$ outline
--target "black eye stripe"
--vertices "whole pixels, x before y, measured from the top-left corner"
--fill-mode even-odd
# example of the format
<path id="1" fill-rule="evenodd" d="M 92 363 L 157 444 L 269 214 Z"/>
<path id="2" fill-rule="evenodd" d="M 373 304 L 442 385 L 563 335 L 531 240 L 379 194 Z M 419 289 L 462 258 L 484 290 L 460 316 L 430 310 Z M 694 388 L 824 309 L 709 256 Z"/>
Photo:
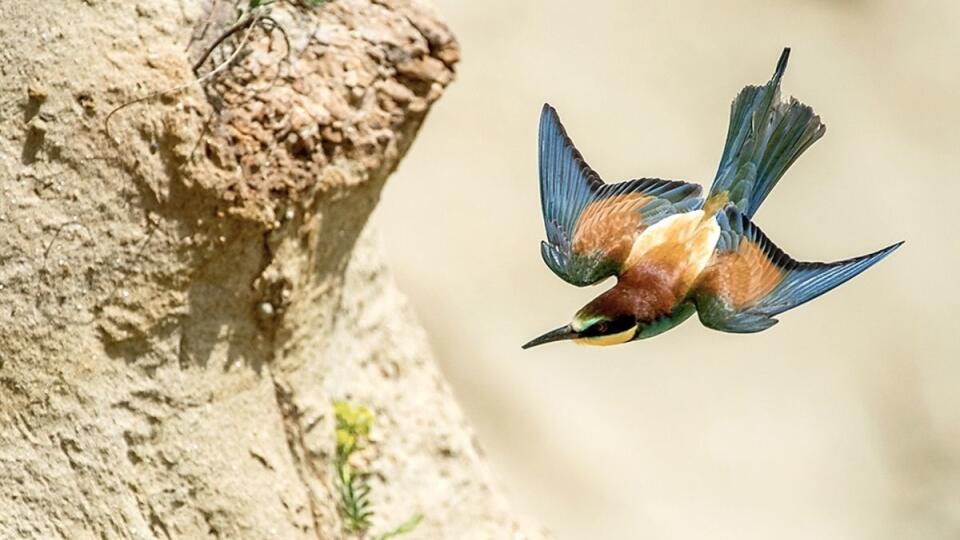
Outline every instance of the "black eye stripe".
<path id="1" fill-rule="evenodd" d="M 636 325 L 636 319 L 631 315 L 625 315 L 612 320 L 605 320 L 595 323 L 583 331 L 581 335 L 589 337 L 592 336 L 600 336 L 614 334 L 622 332 Z"/>

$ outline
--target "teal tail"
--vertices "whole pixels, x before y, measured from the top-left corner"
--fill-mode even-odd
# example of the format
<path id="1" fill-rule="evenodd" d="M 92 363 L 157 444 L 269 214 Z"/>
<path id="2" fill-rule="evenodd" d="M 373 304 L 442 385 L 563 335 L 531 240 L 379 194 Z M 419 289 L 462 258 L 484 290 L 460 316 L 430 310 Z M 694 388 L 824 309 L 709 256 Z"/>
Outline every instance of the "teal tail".
<path id="1" fill-rule="evenodd" d="M 765 86 L 746 86 L 732 103 L 729 128 L 719 168 L 708 198 L 708 205 L 718 211 L 728 202 L 735 204 L 746 217 L 752 217 L 786 170 L 801 154 L 824 134 L 825 126 L 811 108 L 792 98 L 788 102 L 780 101 L 780 82 L 787 65 L 790 49 L 784 48 L 772 78 Z"/>

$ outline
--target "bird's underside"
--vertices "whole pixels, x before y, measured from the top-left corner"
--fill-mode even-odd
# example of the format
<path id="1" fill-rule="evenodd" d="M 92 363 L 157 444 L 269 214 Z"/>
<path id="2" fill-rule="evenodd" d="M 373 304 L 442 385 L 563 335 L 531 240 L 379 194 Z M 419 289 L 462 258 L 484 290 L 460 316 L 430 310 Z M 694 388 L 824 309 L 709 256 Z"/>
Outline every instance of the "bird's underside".
<path id="1" fill-rule="evenodd" d="M 541 198 L 547 236 L 540 249 L 545 262 L 552 271 L 572 285 L 587 286 L 616 275 L 617 284 L 579 311 L 571 323 L 529 343 L 525 347 L 562 339 L 572 339 L 591 344 L 613 344 L 656 335 L 675 326 L 697 311 L 703 325 L 722 331 L 744 333 L 764 330 L 777 322 L 774 316 L 808 301 L 849 280 L 897 248 L 899 243 L 866 256 L 833 263 L 803 263 L 793 260 L 774 245 L 750 219 L 794 159 L 823 135 L 825 127 L 811 108 L 793 99 L 782 101 L 778 90 L 790 50 L 785 48 L 772 79 L 764 86 L 746 86 L 732 103 L 728 135 L 715 180 L 706 198 L 698 184 L 648 178 L 607 185 L 587 164 L 564 129 L 554 108 L 545 104 L 541 113 L 539 153 Z"/>

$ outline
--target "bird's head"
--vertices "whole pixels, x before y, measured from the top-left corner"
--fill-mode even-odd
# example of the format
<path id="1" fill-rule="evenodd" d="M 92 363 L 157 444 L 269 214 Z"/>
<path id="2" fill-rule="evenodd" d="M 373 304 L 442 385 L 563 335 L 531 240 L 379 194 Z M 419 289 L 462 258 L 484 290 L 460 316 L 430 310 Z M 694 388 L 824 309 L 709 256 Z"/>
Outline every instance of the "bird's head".
<path id="1" fill-rule="evenodd" d="M 580 344 L 602 346 L 620 344 L 633 340 L 636 336 L 639 328 L 638 318 L 614 298 L 606 295 L 600 297 L 585 306 L 577 312 L 570 324 L 561 327 L 546 333 L 534 339 L 522 346 L 523 350 L 539 345 L 555 341 L 572 340 Z"/>

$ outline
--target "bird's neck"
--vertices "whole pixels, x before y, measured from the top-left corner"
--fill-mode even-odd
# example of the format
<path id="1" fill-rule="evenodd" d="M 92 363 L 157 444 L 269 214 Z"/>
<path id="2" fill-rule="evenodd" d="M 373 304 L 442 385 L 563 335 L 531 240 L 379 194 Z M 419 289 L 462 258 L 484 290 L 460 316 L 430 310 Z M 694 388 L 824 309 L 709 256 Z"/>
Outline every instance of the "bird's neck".
<path id="1" fill-rule="evenodd" d="M 670 314 L 679 301 L 676 284 L 678 280 L 677 272 L 669 267 L 647 261 L 641 261 L 619 277 L 617 284 L 594 301 L 595 309 L 598 313 L 615 314 L 634 314 L 639 321 L 649 321 Z"/>

